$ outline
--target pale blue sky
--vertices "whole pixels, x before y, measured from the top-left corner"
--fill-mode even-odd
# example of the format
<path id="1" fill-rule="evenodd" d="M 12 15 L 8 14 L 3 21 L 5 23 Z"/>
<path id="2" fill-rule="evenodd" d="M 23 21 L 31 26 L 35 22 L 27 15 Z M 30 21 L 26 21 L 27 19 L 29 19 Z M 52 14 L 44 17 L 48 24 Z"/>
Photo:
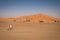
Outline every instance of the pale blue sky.
<path id="1" fill-rule="evenodd" d="M 51 16 L 60 18 L 60 0 L 0 0 L 0 17 L 18 17 L 26 15 L 30 15 L 28 14 L 32 15 L 30 14 L 36 14 L 41 13 L 46 14 Z"/>

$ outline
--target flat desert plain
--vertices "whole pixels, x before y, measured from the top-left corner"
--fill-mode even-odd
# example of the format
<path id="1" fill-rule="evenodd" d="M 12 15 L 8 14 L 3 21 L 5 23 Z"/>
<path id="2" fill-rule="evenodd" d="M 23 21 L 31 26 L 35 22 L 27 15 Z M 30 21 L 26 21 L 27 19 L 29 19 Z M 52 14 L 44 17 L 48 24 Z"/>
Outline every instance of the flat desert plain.
<path id="1" fill-rule="evenodd" d="M 17 22 L 0 22 L 0 40 L 60 40 L 60 23 L 27 23 L 21 22 L 23 23 Z M 8 31 L 7 29 L 8 29 L 10 24 L 14 24 L 12 25 L 13 27 L 12 31 Z"/>

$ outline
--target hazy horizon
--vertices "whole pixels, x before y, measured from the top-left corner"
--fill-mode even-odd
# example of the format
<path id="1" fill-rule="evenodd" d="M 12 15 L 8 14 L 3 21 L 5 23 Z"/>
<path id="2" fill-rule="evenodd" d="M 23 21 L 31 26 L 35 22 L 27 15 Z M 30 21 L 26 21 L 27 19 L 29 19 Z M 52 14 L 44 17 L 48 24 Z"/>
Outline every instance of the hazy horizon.
<path id="1" fill-rule="evenodd" d="M 0 0 L 0 18 L 3 17 L 1 18 L 10 17 L 18 17 L 28 15 L 36 14 L 40 13 L 47 14 L 47 15 L 55 17 L 60 18 L 60 0 Z"/>

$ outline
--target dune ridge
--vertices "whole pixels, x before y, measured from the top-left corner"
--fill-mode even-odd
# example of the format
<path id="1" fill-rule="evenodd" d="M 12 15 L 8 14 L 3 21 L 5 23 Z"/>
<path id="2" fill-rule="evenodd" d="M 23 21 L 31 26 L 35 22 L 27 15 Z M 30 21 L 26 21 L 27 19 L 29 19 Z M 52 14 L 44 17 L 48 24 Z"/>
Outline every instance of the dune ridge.
<path id="1" fill-rule="evenodd" d="M 23 16 L 16 18 L 0 18 L 0 23 L 1 21 L 8 22 L 60 22 L 60 18 L 56 18 L 51 16 L 49 16 L 45 14 L 36 14 L 34 15 Z"/>

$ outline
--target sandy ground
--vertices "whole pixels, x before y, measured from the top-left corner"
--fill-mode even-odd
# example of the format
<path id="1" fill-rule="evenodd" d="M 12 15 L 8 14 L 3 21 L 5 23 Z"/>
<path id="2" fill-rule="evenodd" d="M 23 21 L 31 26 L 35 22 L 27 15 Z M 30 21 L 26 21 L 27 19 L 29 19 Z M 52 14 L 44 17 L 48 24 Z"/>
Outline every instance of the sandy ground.
<path id="1" fill-rule="evenodd" d="M 60 23 L 49 23 L 51 24 L 47 23 L 24 23 L 14 22 L 0 22 L 0 40 L 60 40 Z M 8 26 L 12 23 L 13 24 L 13 28 L 12 31 L 11 31 L 6 30 L 10 27 Z"/>

